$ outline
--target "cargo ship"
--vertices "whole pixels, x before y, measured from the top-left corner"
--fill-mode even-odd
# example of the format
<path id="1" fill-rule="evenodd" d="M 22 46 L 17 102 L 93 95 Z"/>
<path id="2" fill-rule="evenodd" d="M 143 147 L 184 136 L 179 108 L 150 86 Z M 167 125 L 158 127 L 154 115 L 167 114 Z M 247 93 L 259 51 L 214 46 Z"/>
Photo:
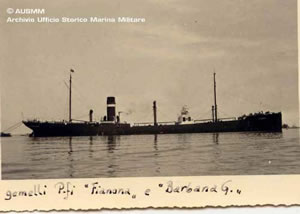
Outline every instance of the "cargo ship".
<path id="1" fill-rule="evenodd" d="M 215 133 L 222 132 L 282 132 L 282 116 L 281 112 L 272 113 L 270 112 L 264 112 L 252 113 L 247 115 L 243 115 L 237 118 L 218 118 L 218 114 L 216 90 L 216 73 L 213 74 L 214 90 L 214 105 L 212 105 L 211 110 L 212 114 L 210 119 L 200 119 L 196 120 L 192 119 L 186 106 L 183 107 L 177 120 L 172 122 L 158 122 L 157 115 L 157 105 L 156 101 L 153 101 L 153 122 L 137 123 L 132 124 L 125 122 L 121 122 L 120 113 L 116 114 L 116 98 L 112 96 L 108 97 L 106 101 L 107 107 L 106 115 L 99 121 L 93 120 L 93 110 L 89 111 L 89 121 L 79 121 L 72 118 L 71 109 L 72 111 L 72 74 L 75 70 L 70 69 L 69 90 L 69 120 L 55 121 L 27 120 L 22 122 L 33 131 L 30 136 L 35 137 L 64 136 L 86 136 L 109 135 L 130 135 L 153 134 L 164 134 L 187 133 L 204 133 L 211 132 Z"/>

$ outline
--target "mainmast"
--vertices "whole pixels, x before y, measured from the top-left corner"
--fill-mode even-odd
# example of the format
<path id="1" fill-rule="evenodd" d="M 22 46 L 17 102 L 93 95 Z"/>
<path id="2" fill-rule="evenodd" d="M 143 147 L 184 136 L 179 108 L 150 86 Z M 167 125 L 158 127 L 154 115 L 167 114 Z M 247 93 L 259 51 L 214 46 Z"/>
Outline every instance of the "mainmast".
<path id="1" fill-rule="evenodd" d="M 217 112 L 217 107 L 216 92 L 216 77 L 215 79 L 216 74 L 214 71 L 214 108 L 215 114 L 214 119 L 216 123 L 218 121 Z"/>
<path id="2" fill-rule="evenodd" d="M 69 122 L 72 122 L 72 118 L 71 114 L 72 116 L 71 112 L 72 108 L 71 109 L 72 105 L 72 73 L 75 71 L 72 69 L 70 69 L 70 73 L 69 88 Z"/>

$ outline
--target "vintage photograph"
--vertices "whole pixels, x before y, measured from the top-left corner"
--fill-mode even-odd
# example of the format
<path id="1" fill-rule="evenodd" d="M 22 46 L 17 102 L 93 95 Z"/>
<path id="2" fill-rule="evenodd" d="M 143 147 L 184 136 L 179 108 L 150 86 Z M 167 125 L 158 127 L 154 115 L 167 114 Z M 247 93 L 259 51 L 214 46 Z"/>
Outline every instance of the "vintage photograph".
<path id="1" fill-rule="evenodd" d="M 3 41 L 1 51 L 1 171 L 3 180 L 77 178 L 148 177 L 181 176 L 253 175 L 283 175 L 300 174 L 299 102 L 298 81 L 297 0 L 284 1 L 280 0 L 143 0 L 117 0 L 63 1 L 26 1 L 5 1 L 2 7 L 1 24 Z"/>

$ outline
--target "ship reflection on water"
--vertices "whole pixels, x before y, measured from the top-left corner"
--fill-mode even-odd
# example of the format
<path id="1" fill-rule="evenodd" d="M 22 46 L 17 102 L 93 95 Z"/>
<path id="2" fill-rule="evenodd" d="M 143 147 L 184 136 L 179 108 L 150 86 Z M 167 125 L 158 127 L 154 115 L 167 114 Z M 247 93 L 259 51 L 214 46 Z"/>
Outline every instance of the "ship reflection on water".
<path id="1" fill-rule="evenodd" d="M 219 144 L 219 133 L 213 133 L 213 141 L 215 144 Z"/>
<path id="2" fill-rule="evenodd" d="M 68 155 L 69 169 L 69 173 L 68 173 L 70 178 L 73 178 L 74 170 L 73 161 L 74 163 L 73 154 L 72 141 L 72 137 L 69 137 L 69 148 Z"/>
<path id="3" fill-rule="evenodd" d="M 300 174 L 300 153 L 299 134 L 298 130 L 287 130 L 282 133 L 218 133 L 184 134 L 148 135 L 116 136 L 70 137 L 29 138 L 24 136 L 15 136 L 2 140 L 2 179 L 22 179 L 67 178 L 122 177 L 178 176 L 225 175 L 272 174 Z"/>
<path id="4" fill-rule="evenodd" d="M 107 150 L 109 153 L 113 153 L 116 147 L 116 143 L 117 139 L 119 142 L 120 138 L 119 136 L 107 136 L 106 139 L 107 137 L 106 143 L 107 141 Z"/>
<path id="5" fill-rule="evenodd" d="M 69 168 L 69 177 L 72 178 L 74 177 L 74 168 L 73 163 L 74 165 L 74 160 L 73 156 L 76 155 L 77 152 L 81 152 L 76 150 L 74 155 L 73 146 L 73 138 L 75 138 L 75 142 L 76 141 L 76 137 L 72 137 L 73 136 L 69 137 L 68 136 L 69 146 L 68 154 Z M 117 144 L 116 142 L 120 140 L 120 137 L 118 136 L 104 136 L 104 144 L 106 144 L 106 149 L 107 153 L 111 153 L 113 154 Z M 88 149 L 89 153 L 88 154 L 88 158 L 93 159 L 94 156 L 93 153 L 98 152 L 93 149 L 94 139 L 95 138 L 97 138 L 93 136 L 89 136 L 88 138 L 89 145 Z M 114 158 L 112 157 L 108 157 L 110 161 L 107 167 L 107 173 L 111 176 L 109 177 L 114 177 L 114 169 L 115 165 L 114 164 L 110 164 L 114 162 Z M 63 139 L 65 138 L 60 138 Z"/>

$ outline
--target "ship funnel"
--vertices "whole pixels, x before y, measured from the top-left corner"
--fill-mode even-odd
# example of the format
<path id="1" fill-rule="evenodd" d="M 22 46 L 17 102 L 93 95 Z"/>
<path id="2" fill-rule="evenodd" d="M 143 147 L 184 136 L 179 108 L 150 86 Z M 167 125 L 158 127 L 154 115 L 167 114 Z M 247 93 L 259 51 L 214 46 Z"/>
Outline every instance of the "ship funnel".
<path id="1" fill-rule="evenodd" d="M 116 114 L 115 105 L 116 107 L 115 97 L 107 97 L 107 121 L 114 121 L 115 119 Z"/>
<path id="2" fill-rule="evenodd" d="M 93 112 L 92 108 L 89 112 L 89 121 L 92 122 L 93 120 Z"/>

